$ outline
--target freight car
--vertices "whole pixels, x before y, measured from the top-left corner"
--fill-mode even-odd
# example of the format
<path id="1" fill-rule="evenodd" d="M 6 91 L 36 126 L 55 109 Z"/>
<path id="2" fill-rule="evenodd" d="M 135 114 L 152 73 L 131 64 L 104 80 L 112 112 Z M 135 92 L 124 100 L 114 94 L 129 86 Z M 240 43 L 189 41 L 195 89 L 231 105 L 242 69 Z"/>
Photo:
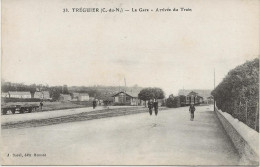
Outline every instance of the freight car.
<path id="1" fill-rule="evenodd" d="M 193 91 L 191 92 L 187 95 L 185 100 L 186 106 L 191 105 L 189 104 L 200 105 L 203 101 L 203 97 L 199 96 L 198 93 L 195 92 Z"/>
<path id="2" fill-rule="evenodd" d="M 199 97 L 195 96 L 187 96 L 186 99 L 186 105 L 194 104 L 195 105 L 199 105 L 200 104 L 199 99 Z"/>
<path id="3" fill-rule="evenodd" d="M 8 114 L 6 113 L 9 111 L 11 111 L 12 115 L 13 113 L 14 115 L 17 110 L 19 113 L 26 113 L 24 112 L 32 113 L 30 112 L 35 111 L 40 107 L 37 105 L 30 105 L 26 104 L 28 105 L 9 105 L 1 106 L 1 111 L 2 115 Z"/>

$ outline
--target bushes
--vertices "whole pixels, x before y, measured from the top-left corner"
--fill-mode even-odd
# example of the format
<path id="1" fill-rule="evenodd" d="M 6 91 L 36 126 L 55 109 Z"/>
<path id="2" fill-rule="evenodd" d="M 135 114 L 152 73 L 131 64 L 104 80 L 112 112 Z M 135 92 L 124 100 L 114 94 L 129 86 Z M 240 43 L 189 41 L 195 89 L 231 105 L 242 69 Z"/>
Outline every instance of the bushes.
<path id="1" fill-rule="evenodd" d="M 217 107 L 223 111 L 228 113 L 232 115 L 232 116 L 249 125 L 250 127 L 255 128 L 257 124 L 251 122 L 257 122 L 256 119 L 258 118 L 256 106 L 257 106 L 259 99 L 259 59 L 255 59 L 252 61 L 248 61 L 241 65 L 230 71 L 220 84 L 211 92 L 215 99 Z M 248 112 L 246 114 L 246 107 Z M 254 112 L 252 108 L 255 108 Z M 254 117 L 251 116 L 254 115 Z"/>
<path id="2" fill-rule="evenodd" d="M 166 101 L 166 107 L 173 108 L 181 107 L 180 106 L 180 98 L 178 97 L 174 97 L 170 96 Z"/>

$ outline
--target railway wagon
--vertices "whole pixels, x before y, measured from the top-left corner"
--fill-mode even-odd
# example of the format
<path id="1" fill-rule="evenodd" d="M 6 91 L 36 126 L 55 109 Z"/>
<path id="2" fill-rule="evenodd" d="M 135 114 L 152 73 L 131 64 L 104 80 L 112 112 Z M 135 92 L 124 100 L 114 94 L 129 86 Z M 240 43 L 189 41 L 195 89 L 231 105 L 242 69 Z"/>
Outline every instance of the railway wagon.
<path id="1" fill-rule="evenodd" d="M 186 97 L 186 105 L 194 104 L 195 105 L 200 105 L 200 104 L 203 100 L 203 98 L 202 97 L 198 95 L 198 93 L 192 91 L 192 92 L 189 93 Z"/>
<path id="2" fill-rule="evenodd" d="M 195 105 L 199 105 L 203 102 L 203 98 L 199 96 L 186 96 L 186 105 L 194 104 Z"/>
<path id="3" fill-rule="evenodd" d="M 1 114 L 3 115 L 7 114 L 8 111 L 11 111 L 12 114 L 15 114 L 17 110 L 20 113 L 26 113 L 24 112 L 32 113 L 30 112 L 35 111 L 40 107 L 37 105 L 4 105 L 6 106 L 1 106 Z"/>

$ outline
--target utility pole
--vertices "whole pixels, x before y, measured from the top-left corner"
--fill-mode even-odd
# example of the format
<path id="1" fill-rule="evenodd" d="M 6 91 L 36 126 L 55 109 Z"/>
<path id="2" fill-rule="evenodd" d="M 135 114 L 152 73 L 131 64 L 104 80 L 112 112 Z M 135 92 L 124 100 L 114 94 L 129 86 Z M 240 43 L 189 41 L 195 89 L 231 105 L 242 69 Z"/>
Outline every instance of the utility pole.
<path id="1" fill-rule="evenodd" d="M 126 102 L 126 80 L 124 76 L 125 89 L 125 104 Z"/>
<path id="2" fill-rule="evenodd" d="M 126 90 L 126 79 L 124 77 L 125 88 L 125 92 Z"/>
<path id="3" fill-rule="evenodd" d="M 215 67 L 214 69 L 214 90 L 215 88 Z M 215 110 L 215 97 L 213 97 L 214 99 L 214 112 Z"/>

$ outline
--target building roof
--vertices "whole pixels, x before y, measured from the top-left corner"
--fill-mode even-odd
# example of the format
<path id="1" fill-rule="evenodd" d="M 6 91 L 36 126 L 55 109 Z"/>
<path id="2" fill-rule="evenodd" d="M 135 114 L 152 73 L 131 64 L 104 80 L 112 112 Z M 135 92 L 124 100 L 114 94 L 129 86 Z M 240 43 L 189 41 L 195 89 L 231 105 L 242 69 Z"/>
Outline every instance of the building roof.
<path id="1" fill-rule="evenodd" d="M 113 95 L 112 96 L 112 97 L 116 96 L 121 93 L 125 93 L 129 96 L 134 97 L 138 97 L 138 93 L 132 92 L 127 92 L 121 91 Z"/>
<path id="2" fill-rule="evenodd" d="M 193 91 L 192 91 L 186 96 L 189 96 L 194 95 L 195 96 L 199 94 Z"/>
<path id="3" fill-rule="evenodd" d="M 25 92 L 21 91 L 17 92 L 19 91 L 9 91 L 9 94 L 12 95 L 31 95 L 31 93 L 29 92 Z"/>
<path id="4" fill-rule="evenodd" d="M 126 92 L 127 94 L 133 97 L 138 97 L 138 94 L 140 93 L 134 92 Z"/>

